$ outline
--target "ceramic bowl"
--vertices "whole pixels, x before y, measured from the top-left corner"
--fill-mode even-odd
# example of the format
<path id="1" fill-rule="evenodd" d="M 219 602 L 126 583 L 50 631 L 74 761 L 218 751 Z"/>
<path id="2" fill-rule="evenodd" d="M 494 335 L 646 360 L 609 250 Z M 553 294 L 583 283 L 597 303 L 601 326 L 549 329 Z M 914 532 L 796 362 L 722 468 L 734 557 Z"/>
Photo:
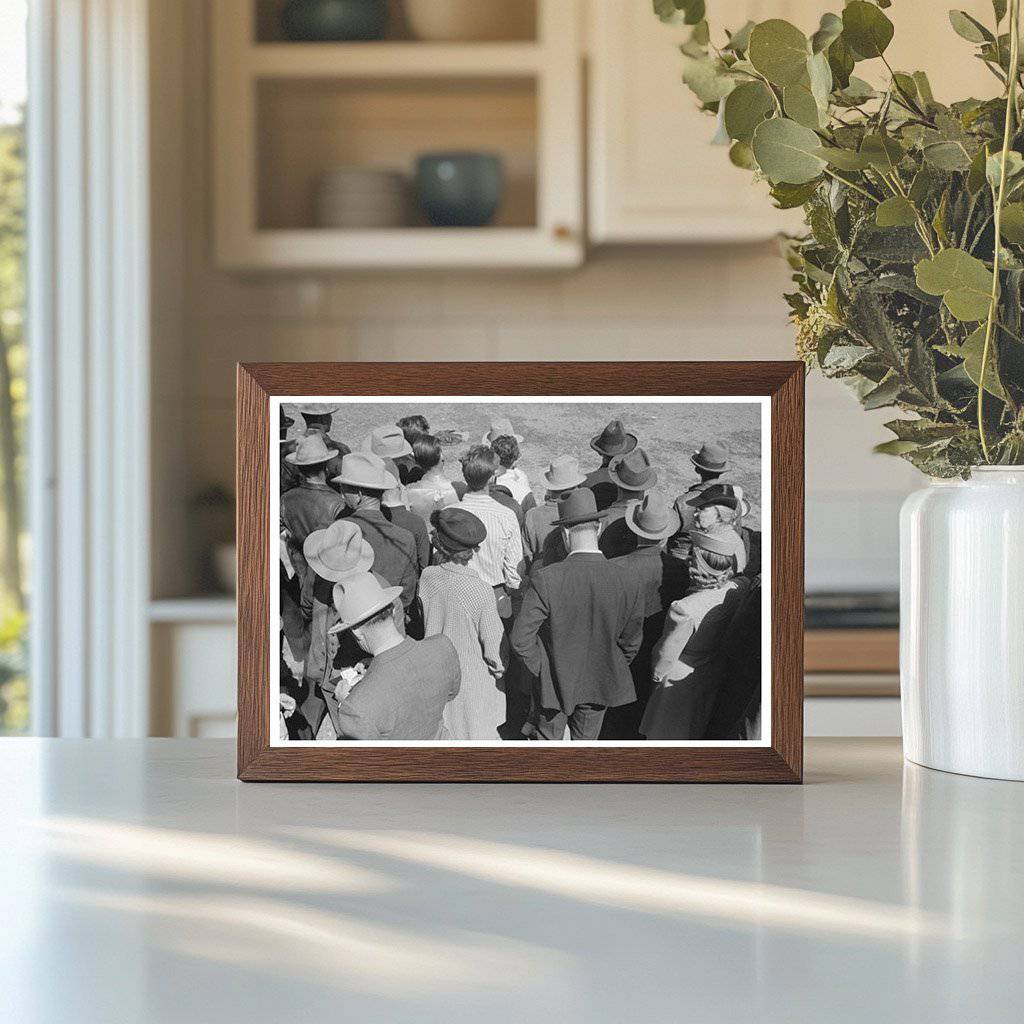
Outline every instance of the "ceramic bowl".
<path id="1" fill-rule="evenodd" d="M 496 154 L 477 152 L 440 152 L 424 154 L 418 158 L 416 168 L 416 191 L 419 204 L 431 223 L 436 226 L 477 227 L 489 224 L 496 214 L 504 193 L 504 171 L 502 158 Z"/>
<path id="2" fill-rule="evenodd" d="M 404 8 L 409 27 L 416 38 L 427 41 L 486 41 L 530 39 L 534 37 L 535 5 L 531 0 L 404 0 Z"/>
<path id="3" fill-rule="evenodd" d="M 318 227 L 349 229 L 395 228 L 404 226 L 409 221 L 409 183 L 407 178 L 398 172 L 357 167 L 336 169 L 324 175 L 319 184 L 315 198 L 315 221 Z"/>
<path id="4" fill-rule="evenodd" d="M 284 35 L 288 40 L 305 42 L 364 41 L 377 40 L 383 37 L 387 27 L 387 0 L 287 0 L 282 10 L 281 19 Z"/>

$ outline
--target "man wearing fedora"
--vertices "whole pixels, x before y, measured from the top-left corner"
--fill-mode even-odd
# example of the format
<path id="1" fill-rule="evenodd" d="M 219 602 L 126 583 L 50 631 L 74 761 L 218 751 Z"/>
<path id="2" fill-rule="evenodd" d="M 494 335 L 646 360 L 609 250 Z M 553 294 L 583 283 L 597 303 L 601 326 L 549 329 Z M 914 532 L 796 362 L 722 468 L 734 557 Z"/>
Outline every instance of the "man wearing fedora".
<path id="1" fill-rule="evenodd" d="M 407 613 L 415 600 L 417 577 L 417 548 L 413 534 L 387 519 L 382 510 L 383 493 L 399 486 L 397 478 L 386 469 L 384 461 L 370 451 L 352 452 L 343 458 L 341 471 L 334 481 L 340 488 L 342 497 L 349 511 L 348 519 L 360 528 L 363 536 L 374 552 L 374 564 L 376 571 L 392 585 L 400 588 L 403 606 Z"/>
<path id="2" fill-rule="evenodd" d="M 286 460 L 286 456 L 294 452 L 296 447 L 296 441 L 288 438 L 288 434 L 291 428 L 296 422 L 295 417 L 287 413 L 283 405 L 279 409 L 280 492 L 282 493 L 298 485 L 301 481 L 301 475 L 297 468 Z"/>
<path id="3" fill-rule="evenodd" d="M 374 428 L 363 444 L 363 450 L 373 453 L 383 460 L 387 469 L 402 483 L 407 482 L 409 474 L 416 464 L 412 456 L 412 447 L 399 426 L 390 424 Z"/>
<path id="4" fill-rule="evenodd" d="M 585 478 L 579 467 L 578 460 L 571 456 L 561 456 L 552 460 L 543 476 L 546 492 L 544 503 L 526 511 L 523 530 L 524 552 L 531 571 L 564 558 L 566 553 L 561 533 L 553 524 L 558 517 L 558 502 L 570 491 L 584 484 Z M 550 545 L 551 550 L 545 555 L 545 545 L 549 538 L 555 538 Z"/>
<path id="5" fill-rule="evenodd" d="M 533 738 L 561 741 L 567 724 L 573 740 L 595 740 L 599 736 L 606 709 L 635 701 L 636 694 L 629 667 L 642 641 L 644 604 L 639 579 L 634 573 L 607 560 L 597 546 L 602 522 L 593 492 L 583 486 L 570 492 L 559 504 L 555 525 L 563 529 L 568 553 L 564 561 L 542 568 L 532 578 L 511 634 L 511 644 L 531 676 L 533 704 L 532 722 L 523 730 Z"/>
<path id="6" fill-rule="evenodd" d="M 444 738 L 442 720 L 445 704 L 459 693 L 461 678 L 459 658 L 451 641 L 441 634 L 418 641 L 401 634 L 394 621 L 392 606 L 401 593 L 401 587 L 382 587 L 375 575 L 363 572 L 335 585 L 332 598 L 340 621 L 331 628 L 334 632 L 350 631 L 361 648 L 373 657 L 364 675 L 338 703 L 338 738 L 356 740 L 436 740 Z"/>
<path id="7" fill-rule="evenodd" d="M 326 446 L 338 453 L 326 466 L 326 477 L 329 482 L 340 470 L 341 458 L 350 451 L 350 447 L 331 434 L 334 414 L 340 409 L 340 405 L 309 403 L 296 406 L 297 411 L 302 415 L 305 425 L 305 434 L 319 433 L 323 436 Z"/>
<path id="8" fill-rule="evenodd" d="M 587 475 L 583 484 L 594 492 L 599 510 L 604 510 L 616 500 L 617 486 L 610 476 L 608 470 L 611 460 L 627 454 L 636 448 L 638 441 L 636 435 L 627 432 L 620 420 L 614 419 L 608 423 L 602 432 L 591 439 L 590 447 L 602 457 L 601 466 Z"/>
<path id="9" fill-rule="evenodd" d="M 716 485 L 728 468 L 729 453 L 724 444 L 716 440 L 704 441 L 699 450 L 691 454 L 690 459 L 699 477 L 699 481 L 690 486 L 687 491 L 676 499 L 675 507 L 680 516 L 680 530 L 668 540 L 667 549 L 670 555 L 684 562 L 687 560 L 691 546 L 690 533 L 695 528 L 695 517 L 694 506 L 690 503 L 696 499 L 707 489 Z"/>
<path id="10" fill-rule="evenodd" d="M 310 533 L 325 527 L 345 513 L 345 502 L 326 480 L 326 468 L 337 455 L 337 451 L 326 445 L 324 435 L 317 431 L 297 439 L 295 450 L 285 457 L 286 463 L 295 468 L 301 477 L 299 485 L 282 494 L 280 500 L 280 525 L 297 579 L 298 591 L 302 591 L 305 584 L 307 571 L 302 547 Z"/>
<path id="11" fill-rule="evenodd" d="M 636 541 L 635 535 L 624 521 L 629 509 L 657 484 L 658 472 L 651 464 L 648 454 L 643 448 L 638 447 L 626 455 L 613 459 L 608 466 L 608 476 L 617 489 L 616 498 L 604 511 L 605 528 L 602 532 L 600 546 L 607 558 L 615 558 L 634 549 Z"/>
<path id="12" fill-rule="evenodd" d="M 609 709 L 605 717 L 601 735 L 601 739 L 640 739 L 638 728 L 651 687 L 652 651 L 662 634 L 667 610 L 672 601 L 684 595 L 686 575 L 672 571 L 672 561 L 665 554 L 665 542 L 679 527 L 679 515 L 664 496 L 649 493 L 631 505 L 621 522 L 629 529 L 635 540 L 633 549 L 615 557 L 612 564 L 620 565 L 636 575 L 641 585 L 644 617 L 642 643 L 630 667 L 638 699 L 627 705 Z"/>

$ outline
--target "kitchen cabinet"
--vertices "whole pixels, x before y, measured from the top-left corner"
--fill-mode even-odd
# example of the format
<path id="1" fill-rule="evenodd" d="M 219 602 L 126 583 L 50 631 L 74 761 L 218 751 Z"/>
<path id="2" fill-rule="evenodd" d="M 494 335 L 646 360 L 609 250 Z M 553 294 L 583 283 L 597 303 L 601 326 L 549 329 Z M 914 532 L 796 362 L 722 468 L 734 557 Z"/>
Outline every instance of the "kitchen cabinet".
<path id="1" fill-rule="evenodd" d="M 730 164 L 725 148 L 709 145 L 716 128 L 714 119 L 699 111 L 693 96 L 682 83 L 678 45 L 687 38 L 689 27 L 660 23 L 647 0 L 591 0 L 588 9 L 588 195 L 589 235 L 593 243 L 663 242 L 696 243 L 758 240 L 802 228 L 801 211 L 778 211 L 769 203 L 766 184 L 753 182 L 751 174 Z M 886 10 L 897 30 L 888 57 L 895 68 L 922 69 L 929 73 L 935 95 L 940 100 L 993 95 L 998 84 L 973 56 L 971 45 L 955 36 L 943 8 L 903 1 Z M 773 17 L 788 19 L 809 34 L 825 10 L 841 10 L 842 4 L 805 0 L 738 0 L 709 6 L 714 32 Z M 958 5 L 988 24 L 993 19 L 989 0 L 972 0 Z M 858 75 L 876 81 L 885 68 L 877 61 L 858 65 Z"/>

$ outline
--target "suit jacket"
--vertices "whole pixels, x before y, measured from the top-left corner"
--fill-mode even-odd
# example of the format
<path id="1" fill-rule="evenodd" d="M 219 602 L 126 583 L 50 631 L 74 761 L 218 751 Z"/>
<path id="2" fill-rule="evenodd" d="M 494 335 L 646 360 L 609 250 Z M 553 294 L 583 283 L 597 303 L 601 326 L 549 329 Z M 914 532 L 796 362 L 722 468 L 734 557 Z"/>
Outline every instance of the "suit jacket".
<path id="1" fill-rule="evenodd" d="M 523 530 L 523 540 L 524 554 L 532 567 L 541 554 L 547 537 L 554 531 L 558 529 L 553 524 L 558 517 L 557 501 L 547 500 L 541 505 L 535 506 L 525 513 L 525 520 Z"/>
<path id="2" fill-rule="evenodd" d="M 570 553 L 564 561 L 540 569 L 533 577 L 511 634 L 511 644 L 535 680 L 535 700 L 540 707 L 571 712 L 577 705 L 590 703 L 611 708 L 637 699 L 629 667 L 641 644 L 644 613 L 644 603 L 640 581 L 633 572 L 612 563 L 599 553 Z"/>
<path id="3" fill-rule="evenodd" d="M 431 556 L 431 545 L 429 533 L 424 519 L 415 513 L 401 506 L 383 508 L 383 512 L 386 518 L 395 525 L 407 530 L 413 535 L 416 544 L 417 560 L 417 575 L 421 574 L 424 568 L 430 564 Z"/>
<path id="4" fill-rule="evenodd" d="M 599 538 L 599 547 L 608 559 L 615 559 L 629 554 L 637 549 L 637 536 L 628 526 L 624 515 L 606 520 L 606 524 Z"/>
<path id="5" fill-rule="evenodd" d="M 446 703 L 458 694 L 461 681 L 461 668 L 455 648 L 447 637 L 437 635 L 418 642 L 408 638 L 397 646 L 374 656 L 365 675 L 338 705 L 338 720 L 342 738 L 369 740 L 435 740 L 441 738 L 443 709 Z"/>
<path id="6" fill-rule="evenodd" d="M 607 468 L 603 466 L 587 474 L 582 486 L 588 487 L 594 492 L 598 510 L 604 510 L 615 502 L 618 491 L 618 486 L 611 478 Z"/>
<path id="7" fill-rule="evenodd" d="M 393 586 L 401 586 L 403 590 L 401 597 L 404 609 L 408 609 L 415 598 L 418 578 L 416 541 L 412 533 L 389 521 L 379 509 L 358 509 L 350 514 L 349 519 L 360 527 L 363 537 L 374 550 L 373 571 L 380 574 Z"/>

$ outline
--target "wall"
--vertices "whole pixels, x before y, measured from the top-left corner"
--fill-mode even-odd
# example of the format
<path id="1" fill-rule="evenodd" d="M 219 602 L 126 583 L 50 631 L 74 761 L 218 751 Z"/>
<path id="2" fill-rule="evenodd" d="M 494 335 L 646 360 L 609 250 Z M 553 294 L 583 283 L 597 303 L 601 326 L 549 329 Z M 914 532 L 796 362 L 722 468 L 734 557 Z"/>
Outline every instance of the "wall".
<path id="1" fill-rule="evenodd" d="M 598 251 L 582 269 L 565 273 L 380 273 L 246 276 L 215 271 L 209 257 L 207 36 L 202 1 L 189 0 L 177 9 L 185 45 L 180 85 L 185 103 L 162 108 L 154 130 L 183 138 L 176 172 L 182 175 L 184 281 L 180 347 L 166 334 L 154 387 L 156 471 L 171 474 L 158 489 L 165 517 L 174 520 L 167 506 L 174 503 L 187 522 L 188 495 L 209 483 L 232 484 L 234 454 L 234 363 L 247 360 L 560 359 L 792 359 L 792 334 L 781 298 L 788 270 L 771 245 L 697 248 L 672 247 Z M 871 445 L 885 438 L 885 412 L 867 416 L 840 384 L 810 378 L 807 410 L 808 586 L 812 588 L 895 586 L 897 578 L 897 510 L 903 496 L 915 485 L 915 472 L 899 461 L 870 454 Z M 192 560 L 171 557 L 155 572 L 157 595 L 189 589 Z"/>

